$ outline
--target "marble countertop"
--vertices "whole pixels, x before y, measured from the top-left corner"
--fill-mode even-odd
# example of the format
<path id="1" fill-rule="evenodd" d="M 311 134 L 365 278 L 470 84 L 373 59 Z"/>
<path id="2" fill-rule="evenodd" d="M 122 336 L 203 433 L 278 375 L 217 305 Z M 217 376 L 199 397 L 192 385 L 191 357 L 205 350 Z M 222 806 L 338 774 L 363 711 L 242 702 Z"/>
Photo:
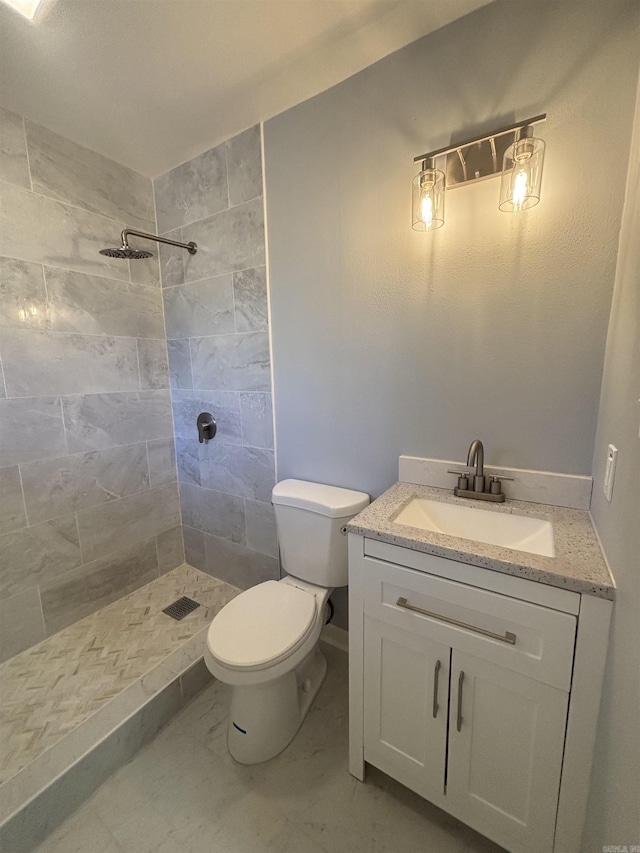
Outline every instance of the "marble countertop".
<path id="1" fill-rule="evenodd" d="M 615 587 L 604 558 L 588 512 L 579 510 L 507 499 L 504 503 L 496 504 L 455 497 L 451 491 L 442 489 L 405 483 L 397 483 L 351 520 L 347 527 L 348 532 L 396 545 L 580 593 L 584 593 L 611 600 L 615 598 Z M 394 519 L 406 504 L 415 497 L 504 513 L 513 513 L 550 520 L 553 524 L 555 557 L 543 556 L 478 542 L 394 523 Z"/>

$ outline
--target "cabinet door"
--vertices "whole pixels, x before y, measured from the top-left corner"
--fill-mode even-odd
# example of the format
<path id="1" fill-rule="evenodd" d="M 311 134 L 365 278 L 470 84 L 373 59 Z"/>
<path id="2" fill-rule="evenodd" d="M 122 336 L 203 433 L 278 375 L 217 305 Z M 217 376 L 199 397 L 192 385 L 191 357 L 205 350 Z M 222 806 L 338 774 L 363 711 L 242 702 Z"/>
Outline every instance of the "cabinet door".
<path id="1" fill-rule="evenodd" d="M 411 789 L 438 804 L 443 803 L 451 648 L 366 617 L 364 637 L 364 758 Z"/>
<path id="2" fill-rule="evenodd" d="M 454 649 L 452 661 L 447 799 L 451 811 L 461 820 L 515 853 L 545 853 L 552 850 L 553 844 L 567 711 L 568 695 L 562 691 Z"/>

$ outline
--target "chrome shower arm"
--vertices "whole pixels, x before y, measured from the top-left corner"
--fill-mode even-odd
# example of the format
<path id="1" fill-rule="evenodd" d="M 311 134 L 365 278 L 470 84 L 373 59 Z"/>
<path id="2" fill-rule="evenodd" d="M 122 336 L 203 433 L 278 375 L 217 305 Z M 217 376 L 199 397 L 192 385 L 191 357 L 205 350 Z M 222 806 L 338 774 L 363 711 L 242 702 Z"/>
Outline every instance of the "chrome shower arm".
<path id="1" fill-rule="evenodd" d="M 176 241 L 163 237 L 129 228 L 125 228 L 121 233 L 122 244 L 123 248 L 129 248 L 128 237 L 131 236 L 137 237 L 182 248 L 188 250 L 191 255 L 197 253 L 197 244 L 193 242 L 187 243 Z"/>

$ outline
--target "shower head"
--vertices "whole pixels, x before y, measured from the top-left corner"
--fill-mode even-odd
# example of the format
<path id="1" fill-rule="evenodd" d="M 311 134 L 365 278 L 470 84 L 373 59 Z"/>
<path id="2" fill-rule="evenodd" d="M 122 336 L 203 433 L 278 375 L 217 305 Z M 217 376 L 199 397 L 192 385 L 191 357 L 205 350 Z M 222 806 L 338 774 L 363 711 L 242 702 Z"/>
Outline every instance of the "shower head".
<path id="1" fill-rule="evenodd" d="M 197 246 L 193 241 L 187 244 L 144 232 L 131 229 L 124 229 L 121 234 L 121 239 L 122 243 L 121 247 L 100 249 L 100 254 L 110 257 L 122 259 L 143 259 L 152 257 L 153 253 L 142 250 L 134 249 L 129 246 L 128 239 L 130 235 L 137 237 L 186 249 L 191 254 L 197 253 Z"/>

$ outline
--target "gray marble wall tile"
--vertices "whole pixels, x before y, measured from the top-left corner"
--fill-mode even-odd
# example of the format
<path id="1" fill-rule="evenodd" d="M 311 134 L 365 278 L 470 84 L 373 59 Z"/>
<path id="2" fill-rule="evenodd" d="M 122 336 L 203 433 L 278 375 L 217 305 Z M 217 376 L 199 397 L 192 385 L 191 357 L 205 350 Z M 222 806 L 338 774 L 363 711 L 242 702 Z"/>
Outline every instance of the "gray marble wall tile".
<path id="1" fill-rule="evenodd" d="M 200 465 L 202 486 L 230 494 L 261 501 L 270 501 L 275 479 L 274 452 L 269 450 L 220 444 L 216 446 L 214 441 L 202 453 Z"/>
<path id="2" fill-rule="evenodd" d="M 268 580 L 278 580 L 280 572 L 279 562 L 275 558 L 251 550 L 241 545 L 210 535 L 205 535 L 205 541 L 206 563 L 204 571 L 215 577 L 239 587 L 245 589 Z"/>
<path id="3" fill-rule="evenodd" d="M 247 546 L 251 549 L 278 559 L 279 553 L 274 509 L 271 503 L 245 500 Z"/>
<path id="4" fill-rule="evenodd" d="M 141 259 L 131 259 L 127 262 L 122 260 L 121 263 L 128 263 L 130 276 L 132 282 L 154 287 L 160 289 L 161 283 L 159 257 L 159 244 L 154 243 L 139 238 L 131 237 L 129 241 L 131 246 L 153 252 L 152 257 Z M 156 233 L 155 220 L 153 220 L 143 229 L 148 232 Z"/>
<path id="5" fill-rule="evenodd" d="M 50 313 L 51 330 L 61 332 L 146 338 L 164 338 L 162 297 L 160 292 L 149 287 L 66 270 L 46 267 L 45 274 Z"/>
<path id="6" fill-rule="evenodd" d="M 194 241 L 198 244 L 198 252 L 194 255 L 187 255 L 184 260 L 186 281 L 193 281 L 244 269 L 253 268 L 264 265 L 265 260 L 264 220 L 262 199 L 259 198 L 221 212 L 208 218 L 183 227 L 183 238 L 185 242 Z"/>
<path id="7" fill-rule="evenodd" d="M 35 587 L 0 601 L 0 663 L 43 640 L 46 636 L 40 599 L 39 590 Z"/>
<path id="8" fill-rule="evenodd" d="M 231 275 L 224 275 L 213 278 L 164 289 L 164 299 L 167 337 L 173 339 L 230 333 L 234 331 L 234 289 Z"/>
<path id="9" fill-rule="evenodd" d="M 9 395 L 28 397 L 49 394 L 65 395 L 100 392 L 113 392 L 139 389 L 138 359 L 135 340 L 127 338 L 75 335 L 41 331 L 8 329 L 3 332 L 1 346 L 6 385 Z"/>
<path id="10" fill-rule="evenodd" d="M 64 431 L 60 397 L 32 397 L 21 399 L 0 399 L 0 466 L 4 466 L 61 456 L 67 453 Z"/>
<path id="11" fill-rule="evenodd" d="M 164 531 L 156 536 L 156 543 L 158 558 L 158 565 L 160 574 L 165 573 L 183 564 L 185 560 L 184 552 L 183 531 L 182 524 L 177 527 Z"/>
<path id="12" fill-rule="evenodd" d="M 262 179 L 261 139 L 260 126 L 256 125 L 225 142 L 226 148 L 230 206 L 240 204 L 263 194 Z"/>
<path id="13" fill-rule="evenodd" d="M 242 444 L 249 446 L 273 449 L 274 443 L 272 401 L 271 393 L 240 393 L 240 399 L 242 422 Z"/>
<path id="14" fill-rule="evenodd" d="M 30 263 L 11 258 L 0 258 L 0 328 L 37 329 L 48 329 L 49 325 L 48 305 L 42 265 Z"/>
<path id="15" fill-rule="evenodd" d="M 180 484 L 180 495 L 183 524 L 238 543 L 244 543 L 245 539 L 244 508 L 244 501 L 240 498 L 192 485 L 186 484 Z"/>
<path id="16" fill-rule="evenodd" d="M 138 339 L 137 343 L 138 351 L 138 359 L 140 374 L 140 385 L 143 390 L 169 389 L 169 376 L 166 340 Z"/>
<path id="17" fill-rule="evenodd" d="M 202 445 L 195 439 L 176 436 L 175 442 L 177 462 L 178 478 L 181 483 L 191 484 L 200 486 L 202 483 L 200 470 L 201 452 Z"/>
<path id="18" fill-rule="evenodd" d="M 77 567 L 82 563 L 75 516 L 68 515 L 63 517 L 6 534 L 0 537 L 0 599 L 16 594 Z"/>
<path id="19" fill-rule="evenodd" d="M 20 186 L 26 188 L 30 188 L 30 180 L 25 135 L 22 117 L 18 114 L 0 107 L 0 181 Z"/>
<path id="20" fill-rule="evenodd" d="M 206 566 L 205 535 L 202 531 L 185 525 L 183 525 L 183 530 L 185 553 L 185 562 L 189 565 L 204 572 Z"/>
<path id="21" fill-rule="evenodd" d="M 34 191 L 58 200 L 81 207 L 91 212 L 126 221 L 132 227 L 142 228 L 154 219 L 152 182 L 134 171 L 29 121 L 25 121 L 27 144 Z"/>
<path id="22" fill-rule="evenodd" d="M 224 145 L 220 145 L 184 163 L 156 179 L 154 183 L 156 214 L 159 231 L 163 233 L 208 216 L 228 206 L 228 194 L 225 151 Z"/>
<path id="23" fill-rule="evenodd" d="M 268 326 L 268 310 L 267 303 L 266 270 L 265 266 L 233 273 L 236 332 L 241 332 L 267 330 Z"/>
<path id="24" fill-rule="evenodd" d="M 256 332 L 239 335 L 224 335 L 192 339 L 190 343 L 193 379 L 195 388 L 246 392 L 251 391 L 270 391 L 270 359 L 268 333 L 264 332 Z"/>
<path id="25" fill-rule="evenodd" d="M 5 183 L 0 194 L 0 255 L 124 280 L 129 280 L 129 268 L 126 262 L 100 255 L 99 249 L 118 244 L 120 226 L 109 219 Z"/>
<path id="26" fill-rule="evenodd" d="M 26 526 L 27 522 L 21 482 L 18 466 L 0 468 L 0 535 Z"/>
<path id="27" fill-rule="evenodd" d="M 85 561 L 92 561 L 107 556 L 121 547 L 153 537 L 163 531 L 174 527 L 180 524 L 180 506 L 176 484 L 169 484 L 77 513 L 79 531 L 83 557 Z"/>
<path id="28" fill-rule="evenodd" d="M 65 397 L 62 402 L 66 435 L 70 453 L 99 449 L 168 437 L 172 435 L 172 418 L 169 391 L 140 391 L 128 393 L 106 394 L 95 394 Z"/>
<path id="29" fill-rule="evenodd" d="M 6 398 L 6 388 L 4 378 L 4 374 L 1 357 L 0 358 L 0 399 Z"/>
<path id="30" fill-rule="evenodd" d="M 151 488 L 166 484 L 175 482 L 177 477 L 176 470 L 176 458 L 174 444 L 172 436 L 147 442 L 147 448 L 149 471 L 150 484 Z"/>
<path id="31" fill-rule="evenodd" d="M 242 444 L 239 395 L 233 392 L 221 391 L 190 391 L 186 390 L 172 392 L 175 436 L 186 438 L 197 438 L 196 418 L 202 412 L 210 412 L 216 421 L 217 427 L 217 432 L 213 443 L 218 444 Z"/>
<path id="32" fill-rule="evenodd" d="M 191 370 L 190 349 L 188 338 L 184 340 L 167 341 L 170 385 L 171 389 L 191 389 L 193 386 L 193 382 Z"/>
<path id="33" fill-rule="evenodd" d="M 158 249 L 162 287 L 164 288 L 184 283 L 184 260 L 185 250 L 165 244 L 158 244 Z M 160 235 L 176 241 L 183 242 L 181 229 L 177 228 Z"/>
<path id="34" fill-rule="evenodd" d="M 94 561 L 42 585 L 41 595 L 46 631 L 48 636 L 148 583 L 159 576 L 155 538 L 151 538 L 116 550 L 105 558 Z"/>
<path id="35" fill-rule="evenodd" d="M 31 524 L 58 517 L 66 513 L 83 510 L 149 489 L 146 444 L 140 443 L 122 447 L 71 455 L 56 459 L 40 461 L 23 465 L 21 471 L 28 517 Z"/>

